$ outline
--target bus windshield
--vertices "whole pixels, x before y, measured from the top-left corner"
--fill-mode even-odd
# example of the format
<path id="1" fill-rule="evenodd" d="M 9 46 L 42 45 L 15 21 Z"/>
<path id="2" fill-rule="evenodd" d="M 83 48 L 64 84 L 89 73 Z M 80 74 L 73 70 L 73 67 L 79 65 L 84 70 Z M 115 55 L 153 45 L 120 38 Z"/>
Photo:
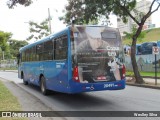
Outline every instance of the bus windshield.
<path id="1" fill-rule="evenodd" d="M 71 33 L 73 37 L 71 40 L 72 56 L 73 66 L 72 64 L 73 70 L 76 66 L 78 68 L 79 80 L 82 83 L 90 83 L 99 82 L 114 81 L 123 79 L 122 71 L 123 65 L 121 62 L 123 62 L 123 49 L 120 35 L 118 30 L 116 29 L 102 26 L 96 27 L 93 26 L 89 27 L 79 26 L 71 29 Z"/>

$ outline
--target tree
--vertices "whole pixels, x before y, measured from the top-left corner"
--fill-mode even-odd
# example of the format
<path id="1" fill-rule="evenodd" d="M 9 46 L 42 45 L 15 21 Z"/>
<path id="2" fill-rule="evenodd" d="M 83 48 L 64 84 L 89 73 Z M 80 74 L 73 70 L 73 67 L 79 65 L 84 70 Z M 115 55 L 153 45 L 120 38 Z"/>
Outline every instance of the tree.
<path id="1" fill-rule="evenodd" d="M 48 36 L 50 34 L 49 31 L 48 23 L 48 19 L 47 19 L 43 21 L 39 24 L 35 22 L 31 21 L 29 22 L 30 28 L 30 33 L 34 33 L 28 37 L 27 40 L 31 40 L 33 38 L 37 40 L 42 38 L 43 37 Z"/>
<path id="2" fill-rule="evenodd" d="M 18 53 L 19 53 L 19 50 L 20 48 L 26 46 L 24 45 L 28 45 L 28 42 L 24 40 L 22 41 L 18 40 L 14 40 L 12 39 L 8 41 L 9 43 L 10 48 L 10 52 L 13 58 L 16 58 Z"/>
<path id="3" fill-rule="evenodd" d="M 9 47 L 8 43 L 7 43 L 10 38 L 12 37 L 12 33 L 11 33 L 0 31 L 0 46 L 1 52 L 4 52 L 5 54 L 6 55 L 3 57 L 8 58 L 10 57 Z M 0 54 L 1 56 L 1 60 L 2 58 L 2 54 Z"/>
<path id="4" fill-rule="evenodd" d="M 14 8 L 14 6 L 16 6 L 18 4 L 26 6 L 28 6 L 34 1 L 32 0 L 8 0 L 7 3 L 8 7 L 10 8 Z"/>
<path id="5" fill-rule="evenodd" d="M 136 32 L 137 31 L 137 27 L 134 25 L 133 24 L 132 31 L 131 33 L 125 32 L 124 33 L 125 37 L 124 35 L 123 40 L 129 39 L 130 40 L 131 40 L 133 36 Z M 146 33 L 147 32 L 142 31 L 138 37 L 137 40 L 141 42 L 143 41 L 141 40 L 145 37 Z M 129 45 L 133 44 L 129 41 L 131 43 L 127 44 Z"/>
<path id="6" fill-rule="evenodd" d="M 28 44 L 29 43 L 25 41 L 13 40 L 11 39 L 12 35 L 12 33 L 11 33 L 0 31 L 0 59 L 4 58 L 3 57 L 2 51 L 3 52 L 5 53 L 4 56 L 5 59 L 15 58 L 17 55 L 20 48 Z"/>
<path id="7" fill-rule="evenodd" d="M 155 12 L 159 9 L 160 5 L 160 0 L 153 0 L 151 3 L 149 11 L 147 13 L 139 12 L 135 9 L 136 4 L 136 0 L 68 0 L 68 4 L 65 9 L 66 9 L 65 20 L 67 23 L 71 20 L 70 19 L 74 17 L 77 21 L 85 22 L 87 23 L 91 20 L 96 20 L 100 17 L 104 15 L 107 19 L 111 13 L 112 13 L 120 17 L 123 21 L 123 22 L 127 22 L 127 18 L 128 16 L 136 23 L 137 27 L 136 31 L 135 32 L 132 37 L 131 56 L 132 64 L 134 73 L 136 80 L 137 83 L 142 83 L 144 82 L 141 76 L 140 75 L 136 61 L 135 55 L 136 49 L 135 50 L 136 46 L 137 39 L 141 32 L 144 24 L 147 18 L 149 17 Z M 153 7 L 154 3 L 155 5 L 157 2 L 157 5 L 155 9 Z M 134 16 L 136 15 L 137 17 Z"/>

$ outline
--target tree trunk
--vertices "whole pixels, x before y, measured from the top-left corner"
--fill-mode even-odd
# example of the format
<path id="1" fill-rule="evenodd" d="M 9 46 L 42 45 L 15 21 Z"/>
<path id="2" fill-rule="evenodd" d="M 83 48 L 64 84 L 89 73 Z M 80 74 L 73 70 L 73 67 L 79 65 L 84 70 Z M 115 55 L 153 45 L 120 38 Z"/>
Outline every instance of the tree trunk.
<path id="1" fill-rule="evenodd" d="M 137 65 L 135 53 L 136 51 L 135 47 L 136 49 L 136 38 L 133 37 L 133 39 L 131 49 L 131 59 L 133 68 L 134 76 L 135 74 L 136 83 L 143 84 L 144 82 L 143 78 L 142 78 L 138 69 L 138 65 Z"/>

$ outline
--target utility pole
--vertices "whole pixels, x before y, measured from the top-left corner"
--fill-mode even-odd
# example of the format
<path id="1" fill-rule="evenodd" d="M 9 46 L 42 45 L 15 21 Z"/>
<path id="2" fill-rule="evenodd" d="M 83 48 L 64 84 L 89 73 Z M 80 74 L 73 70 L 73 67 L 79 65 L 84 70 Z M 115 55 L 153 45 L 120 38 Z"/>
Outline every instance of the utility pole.
<path id="1" fill-rule="evenodd" d="M 49 27 L 50 35 L 52 33 L 51 26 L 51 20 L 50 13 L 50 9 L 48 7 L 48 15 Z"/>
<path id="2" fill-rule="evenodd" d="M 4 51 L 2 51 L 2 60 L 4 60 Z"/>
<path id="3" fill-rule="evenodd" d="M 4 60 L 5 59 L 4 56 L 5 52 L 3 51 L 1 45 L 0 48 L 0 52 L 2 52 L 2 55 L 0 59 Z"/>

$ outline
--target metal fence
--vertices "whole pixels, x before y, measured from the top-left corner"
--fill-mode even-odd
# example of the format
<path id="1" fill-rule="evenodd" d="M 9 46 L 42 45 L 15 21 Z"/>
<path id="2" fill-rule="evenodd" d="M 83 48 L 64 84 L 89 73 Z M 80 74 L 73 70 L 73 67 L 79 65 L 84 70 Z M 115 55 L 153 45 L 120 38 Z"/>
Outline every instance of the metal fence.
<path id="1" fill-rule="evenodd" d="M 154 72 L 155 70 L 155 55 L 150 54 L 148 55 L 136 55 L 136 59 L 138 67 L 140 71 L 150 72 Z M 131 57 L 129 56 L 125 56 L 125 61 L 126 69 L 130 71 L 131 71 L 133 70 L 131 61 Z M 157 61 L 156 59 L 157 67 L 157 71 L 160 72 L 160 54 L 158 55 L 157 56 Z"/>
<path id="2" fill-rule="evenodd" d="M 151 55 L 136 55 L 136 59 L 138 67 L 140 71 L 153 72 L 155 71 L 155 55 L 149 54 Z M 17 69 L 18 65 L 17 64 L 17 60 L 15 59 L 12 59 L 8 60 L 0 60 L 0 68 L 1 70 L 10 69 Z M 128 55 L 125 56 L 125 61 L 126 69 L 129 71 L 133 71 L 133 69 L 131 61 L 131 57 Z M 160 54 L 158 55 L 157 56 L 157 62 L 156 60 L 157 66 L 157 70 L 159 73 L 160 75 Z"/>
<path id="3" fill-rule="evenodd" d="M 13 59 L 9 59 L 11 60 L 0 60 L 0 69 L 4 70 L 5 69 L 17 69 L 17 60 Z"/>

